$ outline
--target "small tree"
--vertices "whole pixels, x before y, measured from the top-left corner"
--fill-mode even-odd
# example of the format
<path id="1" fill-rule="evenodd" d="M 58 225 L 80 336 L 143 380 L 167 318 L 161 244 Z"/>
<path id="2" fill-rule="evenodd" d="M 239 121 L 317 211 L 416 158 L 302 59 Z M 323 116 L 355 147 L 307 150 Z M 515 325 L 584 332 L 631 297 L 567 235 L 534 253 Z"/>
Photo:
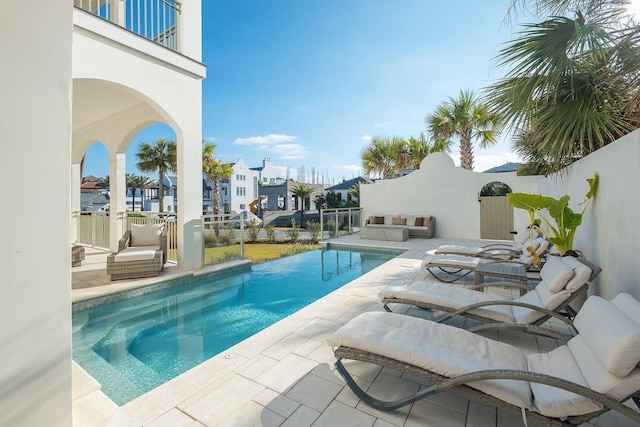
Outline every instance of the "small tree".
<path id="1" fill-rule="evenodd" d="M 294 218 L 291 221 L 291 226 L 292 227 L 287 230 L 287 235 L 289 236 L 293 243 L 297 243 L 299 239 L 300 228 L 297 224 Z"/>
<path id="2" fill-rule="evenodd" d="M 259 231 L 260 230 L 256 220 L 252 219 L 248 224 L 246 228 L 248 236 L 248 240 L 252 243 L 257 241 L 258 237 Z"/>
<path id="3" fill-rule="evenodd" d="M 318 239 L 320 232 L 321 228 L 321 224 L 319 222 L 311 221 L 307 223 L 307 228 L 311 235 L 311 243 L 315 244 L 318 243 Z"/>
<path id="4" fill-rule="evenodd" d="M 269 223 L 263 226 L 267 235 L 267 240 L 271 243 L 277 243 L 275 227 L 273 223 Z"/>

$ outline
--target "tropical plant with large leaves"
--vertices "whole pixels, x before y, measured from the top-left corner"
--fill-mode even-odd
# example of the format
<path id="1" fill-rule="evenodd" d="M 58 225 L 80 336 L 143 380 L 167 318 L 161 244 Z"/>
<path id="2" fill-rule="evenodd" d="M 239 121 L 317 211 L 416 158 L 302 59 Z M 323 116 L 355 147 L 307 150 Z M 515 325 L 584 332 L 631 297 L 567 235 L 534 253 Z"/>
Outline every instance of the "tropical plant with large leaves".
<path id="1" fill-rule="evenodd" d="M 159 211 L 164 213 L 163 197 L 164 199 L 164 176 L 169 171 L 175 172 L 177 168 L 177 150 L 176 143 L 171 140 L 163 138 L 159 138 L 153 142 L 142 142 L 136 155 L 138 160 L 137 167 L 141 172 L 158 172 L 158 189 Z"/>
<path id="2" fill-rule="evenodd" d="M 447 141 L 454 137 L 459 140 L 460 148 L 460 167 L 469 170 L 473 170 L 473 142 L 476 141 L 484 148 L 495 144 L 502 128 L 502 119 L 500 115 L 492 111 L 489 106 L 477 98 L 473 91 L 460 91 L 457 98 L 449 97 L 448 100 L 439 105 L 434 113 L 426 117 L 426 127 L 434 140 L 443 140 Z"/>
<path id="3" fill-rule="evenodd" d="M 596 172 L 593 177 L 588 179 L 589 189 L 585 196 L 585 200 L 581 204 L 584 208 L 579 212 L 574 212 L 569 206 L 570 196 L 566 195 L 558 199 L 537 194 L 517 193 L 507 193 L 507 199 L 513 207 L 525 210 L 529 213 L 531 224 L 531 229 L 537 229 L 553 243 L 560 255 L 565 255 L 568 251 L 572 251 L 575 234 L 579 226 L 592 198 L 596 195 L 599 180 L 599 176 Z M 542 223 L 536 224 L 536 215 Z M 548 217 L 543 214 L 542 209 L 547 211 Z"/>
<path id="4" fill-rule="evenodd" d="M 640 96 L 639 27 L 625 24 L 624 9 L 619 6 L 626 2 L 598 0 L 540 0 L 532 2 L 542 9 L 554 12 L 567 12 L 576 6 L 573 17 L 555 16 L 536 24 L 526 24 L 516 39 L 508 43 L 497 55 L 498 65 L 510 68 L 505 77 L 489 88 L 488 103 L 503 116 L 515 134 L 514 149 L 531 165 L 521 172 L 533 171 L 545 174 L 556 171 L 638 127 L 638 112 L 636 99 Z"/>
<path id="5" fill-rule="evenodd" d="M 215 158 L 214 153 L 216 146 L 212 143 L 205 143 L 203 147 L 202 154 L 203 159 L 202 170 L 208 185 L 213 184 L 213 198 L 212 202 L 213 206 L 213 211 L 216 216 L 219 212 L 220 199 L 219 182 L 220 180 L 229 178 L 233 173 L 231 165 Z"/>

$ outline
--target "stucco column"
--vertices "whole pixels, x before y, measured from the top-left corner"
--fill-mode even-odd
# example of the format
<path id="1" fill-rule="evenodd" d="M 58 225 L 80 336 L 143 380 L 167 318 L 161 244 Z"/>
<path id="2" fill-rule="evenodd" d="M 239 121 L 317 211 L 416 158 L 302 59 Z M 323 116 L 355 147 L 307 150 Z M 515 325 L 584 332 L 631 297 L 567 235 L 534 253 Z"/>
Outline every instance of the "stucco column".
<path id="1" fill-rule="evenodd" d="M 186 131 L 177 132 L 177 167 L 178 185 L 177 192 L 178 250 L 178 267 L 184 270 L 189 270 L 202 268 L 202 239 L 200 227 L 200 218 L 202 214 L 202 170 L 201 137 L 201 114 L 194 114 Z"/>
<path id="2" fill-rule="evenodd" d="M 81 165 L 74 162 L 71 166 L 71 209 L 72 213 L 81 211 L 81 185 L 82 181 L 81 170 Z M 71 234 L 71 243 L 77 242 L 78 238 L 78 225 L 79 219 L 76 215 L 72 215 Z"/>
<path id="3" fill-rule="evenodd" d="M 116 252 L 118 248 L 118 242 L 123 233 L 123 220 L 118 214 L 122 212 L 126 212 L 126 153 L 116 153 L 110 155 L 110 218 L 109 222 L 110 228 L 109 248 L 112 252 Z"/>
<path id="4" fill-rule="evenodd" d="M 202 60 L 202 7 L 201 0 L 190 0 L 181 2 L 181 12 L 178 18 L 178 48 L 181 53 L 199 62 Z"/>

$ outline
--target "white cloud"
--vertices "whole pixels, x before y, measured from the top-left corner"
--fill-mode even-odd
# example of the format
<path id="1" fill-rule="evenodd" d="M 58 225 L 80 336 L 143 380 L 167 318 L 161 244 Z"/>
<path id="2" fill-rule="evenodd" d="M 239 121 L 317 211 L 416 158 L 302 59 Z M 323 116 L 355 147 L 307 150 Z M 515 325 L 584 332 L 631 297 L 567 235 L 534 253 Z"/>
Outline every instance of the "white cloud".
<path id="1" fill-rule="evenodd" d="M 281 144 L 270 147 L 270 151 L 278 155 L 283 159 L 302 159 L 306 157 L 307 153 L 307 149 L 300 144 Z"/>
<path id="2" fill-rule="evenodd" d="M 284 142 L 292 142 L 297 140 L 297 137 L 288 135 L 278 134 L 270 134 L 265 136 L 256 136 L 245 138 L 237 138 L 232 142 L 237 145 L 252 146 L 267 147 L 280 144 Z"/>
<path id="3" fill-rule="evenodd" d="M 366 135 L 366 134 L 362 136 L 362 140 L 368 143 L 372 141 L 373 137 L 374 136 L 368 135 Z"/>
<path id="4" fill-rule="evenodd" d="M 342 169 L 348 171 L 354 171 L 358 172 L 361 170 L 361 166 L 359 165 L 343 165 L 339 166 L 335 166 L 336 169 Z"/>
<path id="5" fill-rule="evenodd" d="M 308 151 L 305 146 L 295 142 L 299 139 L 294 136 L 279 134 L 270 134 L 265 136 L 256 136 L 245 138 L 238 138 L 233 141 L 234 144 L 250 147 L 255 150 L 259 150 L 264 151 L 271 155 L 277 156 L 281 159 L 287 160 L 296 159 L 303 159 L 307 157 Z"/>

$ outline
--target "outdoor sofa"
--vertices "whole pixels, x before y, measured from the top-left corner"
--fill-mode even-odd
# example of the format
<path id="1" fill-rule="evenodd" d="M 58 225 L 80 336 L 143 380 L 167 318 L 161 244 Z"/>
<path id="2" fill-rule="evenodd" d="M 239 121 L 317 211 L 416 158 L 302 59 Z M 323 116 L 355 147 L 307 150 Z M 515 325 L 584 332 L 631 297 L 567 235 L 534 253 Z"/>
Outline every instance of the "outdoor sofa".
<path id="1" fill-rule="evenodd" d="M 428 215 L 413 215 L 399 214 L 397 215 L 371 215 L 366 221 L 364 229 L 365 229 L 365 236 L 369 230 L 382 229 L 406 229 L 408 232 L 408 237 L 431 238 L 435 235 L 435 217 Z M 361 239 L 362 235 L 363 229 L 361 229 Z"/>
<path id="2" fill-rule="evenodd" d="M 547 426 L 575 426 L 591 420 L 610 410 L 616 411 L 640 424 L 640 414 L 635 408 L 623 405 L 629 398 L 640 404 L 640 303 L 628 294 L 620 294 L 611 301 L 595 296 L 589 297 L 575 319 L 574 324 L 579 333 L 565 344 L 549 352 L 526 354 L 514 346 L 493 340 L 466 330 L 424 319 L 394 313 L 366 312 L 352 319 L 327 339 L 337 360 L 334 365 L 352 391 L 369 406 L 384 410 L 393 410 L 446 391 L 462 393 L 468 398 L 522 415 L 526 426 L 528 420 Z M 408 374 L 434 383 L 421 388 L 417 393 L 394 401 L 383 401 L 364 391 L 347 371 L 359 362 L 367 362 Z"/>
<path id="3" fill-rule="evenodd" d="M 107 257 L 107 274 L 111 276 L 111 280 L 120 280 L 156 276 L 162 271 L 167 258 L 167 231 L 162 224 L 131 224 L 131 229 L 127 230 L 119 242 L 118 252 Z"/>

